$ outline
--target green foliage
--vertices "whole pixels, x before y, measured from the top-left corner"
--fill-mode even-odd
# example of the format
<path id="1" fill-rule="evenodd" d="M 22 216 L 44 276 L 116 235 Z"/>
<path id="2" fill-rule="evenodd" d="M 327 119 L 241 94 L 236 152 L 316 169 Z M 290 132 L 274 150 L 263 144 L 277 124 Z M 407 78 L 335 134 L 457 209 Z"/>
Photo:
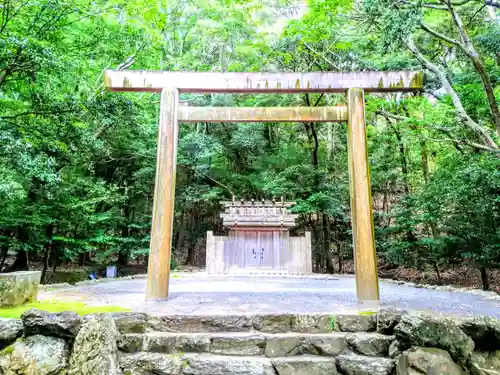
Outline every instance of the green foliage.
<path id="1" fill-rule="evenodd" d="M 26 268 L 26 258 L 53 267 L 72 262 L 124 265 L 135 258 L 143 263 L 148 253 L 155 169 L 159 94 L 150 93 L 111 93 L 103 90 L 103 69 L 129 69 L 211 71 L 336 71 L 421 69 L 421 63 L 405 46 L 411 37 L 427 59 L 445 72 L 467 115 L 495 141 L 490 103 L 486 99 L 483 81 L 468 56 L 448 42 L 424 31 L 422 23 L 455 40 L 459 36 L 448 11 L 423 7 L 421 2 L 397 2 L 386 0 L 366 0 L 356 5 L 350 0 L 310 0 L 307 9 L 295 10 L 296 1 L 143 1 L 79 1 L 31 0 L 20 3 L 6 2 L 0 10 L 0 145 L 0 268 L 7 252 L 19 254 L 15 267 Z M 499 158 L 485 150 L 483 140 L 457 114 L 456 104 L 434 74 L 427 74 L 424 95 L 402 94 L 366 95 L 367 123 L 377 247 L 383 262 L 422 268 L 465 262 L 492 267 L 499 264 Z M 344 259 L 352 256 L 346 140 L 344 124 L 268 124 L 201 123 L 181 125 L 179 138 L 172 269 L 181 263 L 202 263 L 206 230 L 221 231 L 219 200 L 233 198 L 264 199 L 283 197 L 298 202 L 293 211 L 299 215 L 297 231 L 312 231 L 315 267 L 320 271 L 338 271 Z M 472 2 L 456 7 L 496 92 L 500 96 L 499 25 L 490 21 L 483 5 Z M 325 95 L 254 95 L 182 94 L 182 100 L 197 106 L 321 106 L 345 103 L 344 95 L 329 93 Z"/>

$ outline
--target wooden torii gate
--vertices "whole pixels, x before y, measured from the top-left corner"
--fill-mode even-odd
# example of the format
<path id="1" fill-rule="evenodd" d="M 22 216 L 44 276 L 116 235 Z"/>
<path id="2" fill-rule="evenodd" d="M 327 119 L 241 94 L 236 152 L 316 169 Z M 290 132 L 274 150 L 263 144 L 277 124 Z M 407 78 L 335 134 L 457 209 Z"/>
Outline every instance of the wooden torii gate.
<path id="1" fill-rule="evenodd" d="M 175 191 L 176 159 L 179 122 L 348 122 L 348 162 L 356 285 L 358 301 L 379 301 L 379 292 L 372 209 L 372 203 L 365 123 L 364 92 L 410 92 L 422 90 L 423 82 L 423 72 L 406 71 L 384 72 L 351 72 L 271 73 L 207 73 L 144 71 L 121 71 L 107 70 L 105 74 L 105 86 L 112 91 L 134 91 L 161 92 L 161 103 L 158 136 L 157 162 L 148 271 L 147 299 L 168 298 Z M 346 93 L 347 105 L 332 107 L 257 108 L 193 107 L 179 106 L 179 93 Z"/>

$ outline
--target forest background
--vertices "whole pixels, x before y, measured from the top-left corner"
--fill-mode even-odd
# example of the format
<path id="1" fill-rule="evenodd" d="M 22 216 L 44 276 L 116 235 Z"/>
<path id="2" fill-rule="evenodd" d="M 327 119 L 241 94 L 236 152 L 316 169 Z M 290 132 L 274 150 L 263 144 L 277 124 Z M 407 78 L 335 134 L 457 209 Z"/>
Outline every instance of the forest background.
<path id="1" fill-rule="evenodd" d="M 270 0 L 170 0 L 161 2 L 154 0 L 0 0 L 0 272 L 31 268 L 42 269 L 45 282 L 57 282 L 57 271 L 84 270 L 98 265 L 117 264 L 121 273 L 131 266 L 144 269 L 147 260 L 154 182 L 159 95 L 150 93 L 110 93 L 103 88 L 103 69 L 137 69 L 182 71 L 345 71 L 413 69 L 426 71 L 425 90 L 418 94 L 380 94 L 367 96 L 367 120 L 377 249 L 381 274 L 401 278 L 499 287 L 500 255 L 500 3 L 496 0 L 311 0 L 307 2 Z M 268 199 L 283 197 L 297 202 L 294 211 L 300 215 L 297 231 L 310 230 L 313 237 L 313 260 L 315 272 L 349 272 L 353 269 L 346 150 L 345 124 L 293 123 L 269 124 L 197 123 L 181 125 L 178 160 L 173 251 L 175 265 L 203 266 L 206 230 L 222 231 L 219 201 L 227 198 Z M 197 106 L 323 106 L 344 103 L 344 95 L 262 95 L 182 94 L 181 100 Z"/>

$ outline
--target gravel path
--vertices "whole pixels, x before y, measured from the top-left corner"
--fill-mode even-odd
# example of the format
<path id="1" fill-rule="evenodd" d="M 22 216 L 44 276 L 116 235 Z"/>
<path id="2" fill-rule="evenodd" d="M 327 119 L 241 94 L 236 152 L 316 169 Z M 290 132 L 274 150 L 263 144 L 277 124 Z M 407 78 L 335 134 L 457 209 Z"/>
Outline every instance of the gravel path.
<path id="1" fill-rule="evenodd" d="M 54 299 L 78 300 L 95 305 L 109 304 L 122 306 L 137 311 L 162 314 L 196 314 L 194 315 L 261 313 L 341 313 L 363 310 L 368 308 L 356 302 L 354 277 L 342 275 L 329 279 L 245 276 L 212 276 L 203 273 L 183 274 L 172 278 L 170 286 L 170 297 L 168 301 L 145 302 L 146 280 L 142 279 L 105 282 L 59 290 L 41 292 L 40 299 Z M 380 281 L 381 306 L 399 307 L 414 310 L 430 310 L 457 315 L 488 315 L 500 318 L 500 302 L 468 293 L 417 288 Z"/>

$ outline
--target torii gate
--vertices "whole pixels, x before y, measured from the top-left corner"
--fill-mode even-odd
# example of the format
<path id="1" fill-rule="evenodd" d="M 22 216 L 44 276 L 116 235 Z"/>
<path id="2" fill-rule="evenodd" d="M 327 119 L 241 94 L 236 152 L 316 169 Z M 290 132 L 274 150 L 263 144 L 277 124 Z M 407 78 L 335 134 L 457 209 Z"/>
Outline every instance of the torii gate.
<path id="1" fill-rule="evenodd" d="M 424 73 L 415 71 L 369 72 L 253 73 L 227 73 L 139 71 L 121 71 L 107 70 L 105 74 L 105 86 L 112 91 L 136 91 L 161 92 L 161 104 L 158 137 L 157 162 L 148 271 L 147 299 L 160 299 L 168 297 L 175 194 L 176 157 L 178 138 L 178 122 L 348 122 L 348 162 L 356 285 L 358 301 L 379 301 L 379 292 L 372 209 L 372 203 L 365 123 L 364 92 L 412 92 L 422 90 Z M 192 93 L 346 93 L 347 105 L 332 107 L 256 108 L 194 107 L 179 106 L 179 96 L 181 92 Z"/>

